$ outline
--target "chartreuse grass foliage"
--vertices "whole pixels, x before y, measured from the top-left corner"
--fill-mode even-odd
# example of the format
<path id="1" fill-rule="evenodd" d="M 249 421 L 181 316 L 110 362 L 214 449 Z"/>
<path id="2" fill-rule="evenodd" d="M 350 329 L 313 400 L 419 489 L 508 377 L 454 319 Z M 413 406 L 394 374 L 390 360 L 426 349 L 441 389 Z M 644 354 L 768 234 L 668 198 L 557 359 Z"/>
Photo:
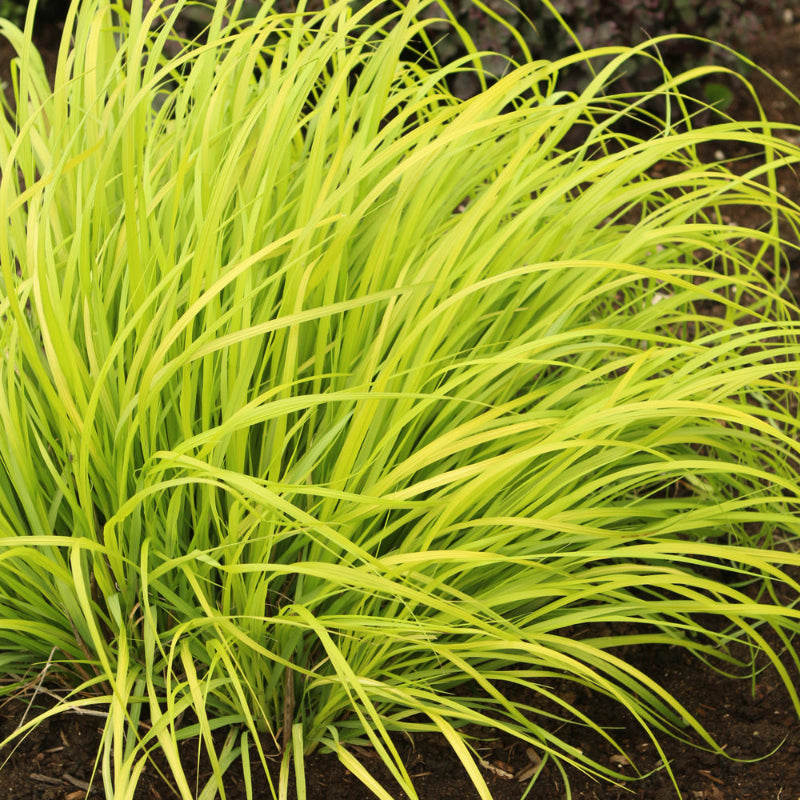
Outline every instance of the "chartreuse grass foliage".
<path id="1" fill-rule="evenodd" d="M 244 761 L 248 792 L 270 780 L 274 796 L 305 795 L 304 755 L 328 748 L 381 799 L 396 793 L 372 777 L 351 745 L 372 746 L 410 797 L 417 796 L 395 745 L 397 732 L 440 731 L 451 743 L 483 799 L 491 796 L 464 726 L 499 728 L 536 748 L 549 764 L 573 763 L 603 777 L 617 773 L 580 752 L 578 722 L 617 742 L 552 686 L 559 677 L 616 699 L 656 740 L 668 733 L 719 748 L 689 709 L 619 655 L 622 644 L 669 642 L 730 673 L 745 642 L 774 662 L 797 709 L 795 661 L 779 661 L 778 647 L 797 631 L 798 506 L 798 309 L 786 296 L 786 257 L 796 245 L 800 211 L 777 191 L 777 169 L 798 164 L 800 151 L 777 125 L 720 122 L 697 130 L 681 86 L 708 70 L 665 78 L 648 96 L 616 93 L 614 79 L 633 58 L 654 58 L 658 47 L 604 50 L 614 58 L 578 96 L 558 92 L 559 62 L 517 64 L 473 100 L 457 101 L 445 88 L 448 72 L 481 68 L 477 53 L 446 67 L 425 68 L 405 54 L 428 46 L 429 2 L 412 0 L 378 23 L 336 1 L 319 13 L 273 14 L 268 1 L 252 21 L 218 1 L 206 36 L 187 43 L 173 34 L 183 1 L 168 5 L 82 0 L 69 12 L 52 89 L 30 35 L 2 21 L 0 29 L 20 55 L 0 140 L 0 316 L 0 655 L 4 693 L 37 696 L 14 741 L 50 714 L 89 709 L 107 714 L 95 779 L 109 798 L 131 798 L 147 759 L 162 752 L 183 800 L 223 796 L 222 777 L 233 761 Z M 197 736 L 214 772 L 206 784 L 190 783 L 179 761 L 179 742 Z M 728 151 L 745 141 L 755 155 L 743 176 L 698 157 L 706 141 Z M 733 206 L 763 207 L 765 224 L 751 230 L 734 223 Z M 638 106 L 669 94 L 671 115 L 660 121 Z M 44 692 L 61 698 L 54 709 L 35 710 Z M 268 756 L 283 756 L 278 777 L 267 778 Z"/>

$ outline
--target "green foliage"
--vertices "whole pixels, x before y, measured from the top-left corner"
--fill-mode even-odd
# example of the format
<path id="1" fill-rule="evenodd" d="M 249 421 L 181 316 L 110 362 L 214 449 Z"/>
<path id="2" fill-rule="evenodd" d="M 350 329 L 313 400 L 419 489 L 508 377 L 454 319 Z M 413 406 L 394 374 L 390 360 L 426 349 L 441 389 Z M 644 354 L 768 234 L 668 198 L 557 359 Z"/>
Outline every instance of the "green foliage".
<path id="1" fill-rule="evenodd" d="M 668 69 L 674 71 L 691 68 L 699 64 L 719 63 L 742 68 L 736 56 L 715 44 L 743 51 L 764 31 L 765 23 L 778 19 L 779 3 L 775 0 L 619 0 L 612 3 L 601 0 L 553 0 L 552 5 L 583 46 L 588 49 L 621 44 L 634 45 L 665 34 L 679 34 L 695 38 L 666 40 L 660 48 L 660 54 Z M 574 51 L 575 45 L 571 34 L 555 21 L 545 2 L 535 2 L 528 17 L 536 25 L 537 33 L 531 41 L 531 49 L 537 57 L 556 59 Z M 659 78 L 657 68 L 652 62 L 628 71 L 628 80 L 638 88 L 644 88 Z"/>
<path id="2" fill-rule="evenodd" d="M 0 0 L 0 18 L 6 19 L 18 25 L 24 22 L 26 12 L 27 4 L 13 0 Z"/>
<path id="3" fill-rule="evenodd" d="M 109 798 L 130 798 L 151 751 L 163 751 L 182 799 L 212 800 L 231 762 L 242 759 L 249 790 L 274 751 L 284 764 L 272 794 L 286 798 L 292 769 L 302 798 L 304 754 L 326 748 L 385 799 L 352 745 L 372 746 L 412 798 L 417 797 L 391 734 L 436 730 L 448 738 L 484 799 L 490 796 L 462 727 L 502 729 L 551 759 L 624 781 L 577 750 L 568 720 L 595 724 L 550 687 L 558 677 L 609 696 L 633 713 L 651 736 L 690 736 L 716 752 L 723 751 L 688 708 L 622 659 L 620 645 L 668 642 L 722 669 L 756 669 L 733 648 L 740 641 L 775 664 L 797 709 L 796 660 L 785 668 L 769 641 L 787 642 L 800 628 L 798 568 L 800 310 L 786 295 L 786 259 L 800 231 L 800 211 L 777 190 L 777 169 L 800 164 L 793 127 L 730 122 L 695 130 L 684 81 L 725 77 L 725 70 L 694 69 L 632 96 L 614 77 L 669 42 L 604 52 L 615 59 L 579 95 L 560 91 L 564 61 L 527 63 L 467 101 L 448 91 L 448 79 L 475 66 L 469 57 L 432 70 L 400 57 L 442 27 L 424 1 L 375 23 L 376 3 L 355 13 L 341 1 L 316 14 L 279 15 L 267 4 L 246 24 L 218 1 L 207 36 L 191 44 L 174 32 L 184 3 L 127 14 L 121 1 L 81 0 L 67 18 L 54 88 L 30 39 L 5 21 L 0 30 L 19 53 L 16 106 L 0 126 L 0 471 L 0 695 L 20 694 L 39 682 L 69 691 L 51 714 L 79 707 L 107 712 L 98 768 Z M 697 159 L 706 142 L 746 143 L 755 154 L 746 175 Z M 206 786 L 191 787 L 182 770 L 177 743 L 198 735 L 214 771 Z M 640 102 L 667 93 L 684 112 L 667 123 L 641 110 Z M 765 225 L 751 229 L 726 221 L 732 207 L 762 207 Z M 618 130 L 633 115 L 654 131 L 646 140 Z M 529 692 L 529 708 L 507 699 L 508 682 Z"/>
<path id="4" fill-rule="evenodd" d="M 441 63 L 449 63 L 465 55 L 470 49 L 465 34 L 477 50 L 488 53 L 483 67 L 496 76 L 510 70 L 510 61 L 528 60 L 526 55 L 556 61 L 578 51 L 577 41 L 586 49 L 639 44 L 649 39 L 668 34 L 679 34 L 694 38 L 662 40 L 660 54 L 668 69 L 674 72 L 709 63 L 742 66 L 735 56 L 715 43 L 737 50 L 745 50 L 764 30 L 765 22 L 778 19 L 779 3 L 775 0 L 618 0 L 538 0 L 517 3 L 499 0 L 456 0 L 444 6 L 434 2 L 423 13 L 425 17 L 444 20 L 430 25 L 436 59 Z M 631 86 L 643 90 L 660 80 L 659 67 L 652 62 L 637 61 L 626 65 L 626 76 Z M 451 88 L 459 97 L 468 97 L 480 90 L 480 81 L 469 71 L 452 75 Z M 562 86 L 583 87 L 593 75 L 588 62 L 583 59 L 561 78 Z M 278 0 L 278 4 L 285 12 L 297 8 L 297 0 Z M 390 11 L 394 4 L 385 1 L 377 13 Z M 311 0 L 309 6 L 317 8 L 324 6 L 323 0 Z M 364 0 L 350 0 L 354 8 L 364 7 Z M 460 34 L 446 21 L 449 15 L 450 21 L 461 28 Z M 259 3 L 245 3 L 255 10 Z"/>

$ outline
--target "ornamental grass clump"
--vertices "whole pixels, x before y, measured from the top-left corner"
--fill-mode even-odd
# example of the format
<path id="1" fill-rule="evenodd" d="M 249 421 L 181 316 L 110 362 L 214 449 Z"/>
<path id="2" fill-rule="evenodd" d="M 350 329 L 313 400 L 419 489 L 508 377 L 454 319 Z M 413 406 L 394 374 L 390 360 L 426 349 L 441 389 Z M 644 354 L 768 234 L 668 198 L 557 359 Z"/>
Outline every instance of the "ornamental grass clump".
<path id="1" fill-rule="evenodd" d="M 796 250 L 800 210 L 777 191 L 776 172 L 800 161 L 783 125 L 726 121 L 698 130 L 680 87 L 710 70 L 665 77 L 648 95 L 615 94 L 614 81 L 630 59 L 657 57 L 657 44 L 603 50 L 614 59 L 578 95 L 559 92 L 558 75 L 567 62 L 522 62 L 472 100 L 460 101 L 445 89 L 448 72 L 481 69 L 479 53 L 430 71 L 402 54 L 425 40 L 424 0 L 413 0 L 375 25 L 340 1 L 317 13 L 276 14 L 268 3 L 245 25 L 220 1 L 205 37 L 192 43 L 173 36 L 184 1 L 127 11 L 119 1 L 83 0 L 69 12 L 52 88 L 31 39 L 32 11 L 23 32 L 2 21 L 0 29 L 18 51 L 13 94 L 0 135 L 0 319 L 0 651 L 3 695 L 55 696 L 55 707 L 27 715 L 8 745 L 51 714 L 89 709 L 106 715 L 95 777 L 108 798 L 131 798 L 149 757 L 161 752 L 183 800 L 221 796 L 225 770 L 236 760 L 244 764 L 248 794 L 268 781 L 274 797 L 305 796 L 304 756 L 328 749 L 382 799 L 395 793 L 372 777 L 352 745 L 373 747 L 410 798 L 418 797 L 397 750 L 395 734 L 438 731 L 448 739 L 482 798 L 491 797 L 464 726 L 502 730 L 534 748 L 546 764 L 574 764 L 601 777 L 623 780 L 621 772 L 580 752 L 571 721 L 593 728 L 622 753 L 622 745 L 591 721 L 591 708 L 552 688 L 559 678 L 615 699 L 658 741 L 670 733 L 722 751 L 693 713 L 652 679 L 623 661 L 621 645 L 667 642 L 730 673 L 748 645 L 775 665 L 797 710 L 796 657 L 778 658 L 800 626 L 798 568 L 798 308 L 787 296 L 786 257 Z M 754 165 L 741 175 L 697 156 L 707 142 L 749 145 Z M 190 784 L 181 767 L 179 743 L 196 737 L 214 772 L 204 785 Z M 681 113 L 659 121 L 636 108 L 661 94 Z M 764 225 L 750 230 L 735 223 L 736 206 L 763 207 Z M 639 114 L 643 135 L 615 134 L 618 125 Z M 271 779 L 267 759 L 278 753 L 283 766 Z M 526 704 L 506 698 L 524 689 Z"/>

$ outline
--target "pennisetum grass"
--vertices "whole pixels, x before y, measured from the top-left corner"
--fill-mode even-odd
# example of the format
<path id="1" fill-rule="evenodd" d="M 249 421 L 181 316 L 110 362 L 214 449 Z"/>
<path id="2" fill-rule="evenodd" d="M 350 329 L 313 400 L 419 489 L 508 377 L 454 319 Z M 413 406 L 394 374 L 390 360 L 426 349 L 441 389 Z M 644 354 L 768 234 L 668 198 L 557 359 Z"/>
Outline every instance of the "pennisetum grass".
<path id="1" fill-rule="evenodd" d="M 645 94 L 616 93 L 614 80 L 631 59 L 657 57 L 657 44 L 515 65 L 472 100 L 458 101 L 445 87 L 449 72 L 480 68 L 479 54 L 433 70 L 406 58 L 411 38 L 425 42 L 427 0 L 411 0 L 375 23 L 375 1 L 357 10 L 337 1 L 317 13 L 276 14 L 267 1 L 254 20 L 217 1 L 206 36 L 190 43 L 175 37 L 174 25 L 186 2 L 143 4 L 84 0 L 70 9 L 52 87 L 32 41 L 32 9 L 23 32 L 0 20 L 0 30 L 20 55 L 14 71 L 14 103 L 0 124 L 0 339 L 0 654 L 4 695 L 46 686 L 59 703 L 22 721 L 13 741 L 51 714 L 84 708 L 107 714 L 96 777 L 109 799 L 130 799 L 151 753 L 163 752 L 183 800 L 215 798 L 229 764 L 243 760 L 249 793 L 269 779 L 267 756 L 283 754 L 272 795 L 305 794 L 304 755 L 329 749 L 380 798 L 392 797 L 358 759 L 354 743 L 373 747 L 411 798 L 417 796 L 395 745 L 397 732 L 438 731 L 449 740 L 483 799 L 491 797 L 463 726 L 490 726 L 517 736 L 544 756 L 616 780 L 624 776 L 580 753 L 559 718 L 576 720 L 623 747 L 551 687 L 559 677 L 612 697 L 637 718 L 654 740 L 671 733 L 720 749 L 690 710 L 618 654 L 620 644 L 666 643 L 685 648 L 724 671 L 737 662 L 736 642 L 747 642 L 775 665 L 800 712 L 793 675 L 775 648 L 797 632 L 798 438 L 798 309 L 786 294 L 786 253 L 796 248 L 800 209 L 778 193 L 776 173 L 799 162 L 800 152 L 778 124 L 719 121 L 698 130 L 682 87 L 711 68 L 672 77 Z M 747 142 L 759 164 L 741 175 L 697 155 L 705 142 Z M 214 770 L 206 785 L 191 786 L 180 765 L 179 743 L 198 736 Z M 557 74 L 575 60 L 598 56 L 605 65 L 581 94 L 560 93 Z M 725 220 L 733 207 L 762 206 L 766 223 L 753 230 Z M 528 691 L 527 708 L 506 698 L 511 684 Z M 661 121 L 644 103 L 671 97 Z M 634 116 L 651 132 L 629 133 Z"/>

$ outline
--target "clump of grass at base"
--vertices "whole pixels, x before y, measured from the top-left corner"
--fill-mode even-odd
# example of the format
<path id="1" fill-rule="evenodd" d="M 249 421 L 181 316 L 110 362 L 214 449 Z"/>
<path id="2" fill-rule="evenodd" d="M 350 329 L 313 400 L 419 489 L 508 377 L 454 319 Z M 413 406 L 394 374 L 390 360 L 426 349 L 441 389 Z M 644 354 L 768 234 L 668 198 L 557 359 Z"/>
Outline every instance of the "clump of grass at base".
<path id="1" fill-rule="evenodd" d="M 615 654 L 622 643 L 671 643 L 730 670 L 737 641 L 767 653 L 799 710 L 793 679 L 767 641 L 788 640 L 798 629 L 795 540 L 798 524 L 798 309 L 786 296 L 785 255 L 795 244 L 800 211 L 775 188 L 778 167 L 797 165 L 800 152 L 776 125 L 719 124 L 695 131 L 679 88 L 702 71 L 665 79 L 651 94 L 671 94 L 683 115 L 658 123 L 647 140 L 613 132 L 643 98 L 613 94 L 613 77 L 628 59 L 653 57 L 656 46 L 602 51 L 617 57 L 581 95 L 558 93 L 559 61 L 522 64 L 471 101 L 458 101 L 444 89 L 447 70 L 475 68 L 474 57 L 432 73 L 399 59 L 425 2 L 412 2 L 371 30 L 341 2 L 317 14 L 262 14 L 241 27 L 219 2 L 206 40 L 164 53 L 182 4 L 127 15 L 121 4 L 90 0 L 72 6 L 52 93 L 29 35 L 3 22 L 0 30 L 20 52 L 15 117 L 3 121 L 0 250 L 0 648 L 7 695 L 32 686 L 61 696 L 54 713 L 81 706 L 108 712 L 96 775 L 110 798 L 129 798 L 152 750 L 164 752 L 182 798 L 214 798 L 229 764 L 243 758 L 250 786 L 265 781 L 266 756 L 281 751 L 284 767 L 271 792 L 285 798 L 292 780 L 304 797 L 303 757 L 319 748 L 330 749 L 380 797 L 390 797 L 358 760 L 353 744 L 373 746 L 411 798 L 416 796 L 391 734 L 432 730 L 448 737 L 483 799 L 490 795 L 462 726 L 492 726 L 533 745 L 548 763 L 574 763 L 606 779 L 623 777 L 582 755 L 563 719 L 593 721 L 549 688 L 559 676 L 617 699 L 652 735 L 689 737 L 719 751 L 691 710 Z M 747 144 L 761 153 L 759 164 L 738 178 L 723 163 L 703 164 L 696 153 L 705 141 Z M 191 786 L 180 768 L 178 744 L 199 735 L 215 772 L 205 786 Z M 756 204 L 769 219 L 756 231 L 725 221 L 730 207 Z M 505 699 L 509 683 L 532 691 L 528 709 Z M 608 623 L 624 623 L 626 636 L 608 636 Z"/>

